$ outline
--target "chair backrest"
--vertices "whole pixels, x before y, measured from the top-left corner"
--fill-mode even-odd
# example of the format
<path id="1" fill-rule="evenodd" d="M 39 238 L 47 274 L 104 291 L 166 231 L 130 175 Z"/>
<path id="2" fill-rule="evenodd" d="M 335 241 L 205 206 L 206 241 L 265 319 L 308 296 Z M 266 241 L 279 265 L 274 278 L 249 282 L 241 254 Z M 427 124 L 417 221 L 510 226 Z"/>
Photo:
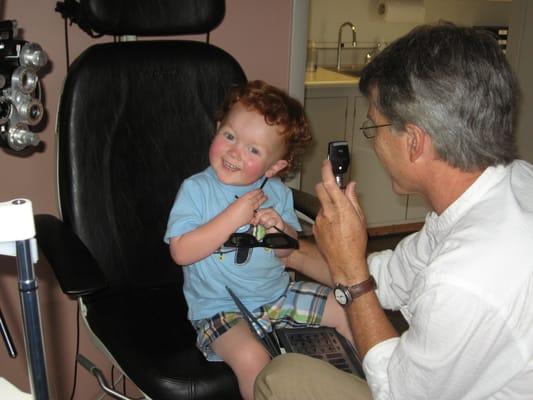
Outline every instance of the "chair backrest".
<path id="1" fill-rule="evenodd" d="M 164 285 L 180 285 L 181 273 L 170 258 L 168 247 L 162 240 L 170 208 L 180 185 L 185 178 L 205 168 L 208 163 L 208 147 L 215 130 L 214 115 L 230 87 L 245 81 L 245 75 L 236 60 L 223 50 L 204 42 L 175 40 L 145 41 L 97 44 L 84 51 L 70 66 L 61 97 L 58 118 L 58 179 L 62 219 L 69 224 L 95 257 L 109 282 L 108 293 Z M 92 25 L 107 33 L 109 29 L 122 34 L 161 34 L 195 32 L 190 26 L 212 29 L 223 17 L 224 2 L 216 0 L 139 2 L 100 0 L 87 2 L 81 1 L 81 7 L 89 9 L 90 18 L 100 21 Z M 107 8 L 124 7 L 124 17 L 116 21 L 108 17 Z M 155 20 L 159 14 L 163 18 L 163 30 L 153 29 L 147 21 Z M 178 11 L 175 20 L 158 7 L 163 3 L 171 4 L 169 9 Z M 131 12 L 142 14 L 148 3 L 153 12 L 141 19 L 130 17 Z M 198 12 L 202 5 L 216 12 Z M 188 2 L 187 12 L 179 13 Z M 135 25 L 134 20 L 142 21 L 141 27 Z"/>

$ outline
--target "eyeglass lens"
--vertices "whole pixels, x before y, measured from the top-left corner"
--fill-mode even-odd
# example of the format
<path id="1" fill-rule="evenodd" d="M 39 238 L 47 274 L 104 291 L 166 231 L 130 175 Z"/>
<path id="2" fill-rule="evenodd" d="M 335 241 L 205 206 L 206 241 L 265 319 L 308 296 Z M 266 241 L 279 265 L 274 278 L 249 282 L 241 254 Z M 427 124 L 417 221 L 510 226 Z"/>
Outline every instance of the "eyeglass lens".
<path id="1" fill-rule="evenodd" d="M 376 135 L 377 127 L 371 121 L 367 119 L 363 123 L 360 129 L 365 137 L 369 139 L 375 137 Z"/>
<path id="2" fill-rule="evenodd" d="M 360 129 L 365 137 L 369 139 L 375 137 L 377 133 L 378 128 L 391 126 L 393 124 L 381 124 L 375 125 L 371 120 L 367 119 L 363 123 Z"/>

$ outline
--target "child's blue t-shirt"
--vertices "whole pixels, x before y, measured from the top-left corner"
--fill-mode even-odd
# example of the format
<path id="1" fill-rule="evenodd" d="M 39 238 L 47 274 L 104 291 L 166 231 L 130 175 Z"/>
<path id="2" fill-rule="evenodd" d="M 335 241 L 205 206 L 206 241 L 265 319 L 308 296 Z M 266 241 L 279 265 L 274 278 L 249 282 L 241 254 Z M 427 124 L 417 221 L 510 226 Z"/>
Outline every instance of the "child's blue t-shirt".
<path id="1" fill-rule="evenodd" d="M 213 254 L 191 265 L 183 266 L 184 280 L 183 290 L 189 307 L 188 318 L 192 321 L 211 317 L 217 313 L 224 311 L 239 311 L 226 290 L 226 286 L 230 287 L 242 301 L 248 309 L 253 310 L 265 304 L 275 301 L 283 294 L 289 284 L 289 276 L 284 266 L 275 255 L 273 250 L 258 247 L 253 249 L 248 262 L 241 265 L 235 264 L 235 251 L 222 254 Z M 207 169 L 185 180 L 181 186 L 171 210 L 164 240 L 168 243 L 172 237 L 180 236 L 208 222 L 229 206 L 235 198 L 260 187 L 262 179 L 248 186 L 234 186 L 221 183 L 212 168 Z M 270 178 L 263 189 L 268 198 L 260 208 L 274 208 L 287 224 L 299 232 L 301 228 L 294 210 L 292 192 L 277 178 Z M 238 228 L 238 232 L 246 231 L 249 225 Z"/>

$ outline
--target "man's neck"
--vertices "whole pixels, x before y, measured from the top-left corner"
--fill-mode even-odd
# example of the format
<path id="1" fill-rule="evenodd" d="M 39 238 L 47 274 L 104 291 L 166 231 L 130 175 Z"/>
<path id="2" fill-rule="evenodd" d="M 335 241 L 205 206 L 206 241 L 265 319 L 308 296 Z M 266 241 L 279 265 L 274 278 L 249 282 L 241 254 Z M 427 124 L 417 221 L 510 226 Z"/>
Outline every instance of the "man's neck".
<path id="1" fill-rule="evenodd" d="M 474 183 L 483 172 L 483 170 L 471 171 L 462 171 L 456 168 L 451 167 L 446 163 L 441 161 L 436 163 L 435 167 L 431 176 L 428 175 L 426 197 L 434 210 L 439 215 L 441 214 L 454 202 Z"/>

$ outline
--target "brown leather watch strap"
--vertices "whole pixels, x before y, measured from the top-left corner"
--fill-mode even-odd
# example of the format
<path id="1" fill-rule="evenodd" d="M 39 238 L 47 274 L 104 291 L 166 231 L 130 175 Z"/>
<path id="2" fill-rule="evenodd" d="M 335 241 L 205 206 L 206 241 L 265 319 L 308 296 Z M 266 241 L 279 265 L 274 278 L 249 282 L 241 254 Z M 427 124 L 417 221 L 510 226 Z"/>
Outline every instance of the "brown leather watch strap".
<path id="1" fill-rule="evenodd" d="M 377 287 L 376 281 L 372 275 L 369 275 L 371 276 L 367 279 L 359 283 L 349 287 L 348 289 L 352 297 L 352 301 L 364 294 L 372 290 L 375 290 Z"/>

